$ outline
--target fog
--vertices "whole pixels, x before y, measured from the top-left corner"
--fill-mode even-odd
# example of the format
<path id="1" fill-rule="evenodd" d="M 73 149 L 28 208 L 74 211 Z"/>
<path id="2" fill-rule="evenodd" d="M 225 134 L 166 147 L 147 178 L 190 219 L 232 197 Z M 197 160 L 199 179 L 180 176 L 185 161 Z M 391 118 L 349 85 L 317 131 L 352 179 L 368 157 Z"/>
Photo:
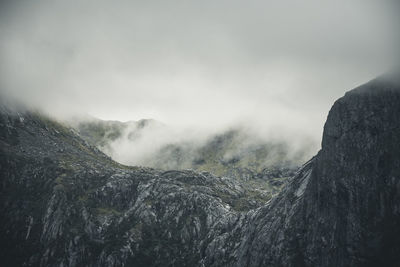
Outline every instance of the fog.
<path id="1" fill-rule="evenodd" d="M 238 161 L 238 165 L 245 165 L 249 167 L 256 164 L 258 168 L 267 167 L 295 167 L 299 166 L 312 157 L 318 147 L 314 139 L 309 136 L 300 135 L 293 138 L 290 134 L 283 136 L 284 132 L 280 131 L 266 133 L 254 127 L 251 123 L 245 124 L 237 124 L 233 127 L 227 127 L 221 130 L 202 129 L 197 127 L 186 128 L 180 127 L 173 127 L 154 121 L 150 121 L 144 126 L 139 122 L 131 122 L 125 123 L 120 132 L 116 135 L 115 128 L 107 131 L 98 146 L 101 150 L 118 162 L 129 165 L 137 165 L 168 169 L 183 169 L 199 167 L 199 165 L 207 165 L 205 162 L 201 164 L 195 162 L 204 161 L 213 165 L 226 165 L 231 162 Z M 81 121 L 80 127 L 75 127 L 78 131 L 87 126 L 87 121 Z M 117 138 L 108 138 L 117 135 Z M 93 140 L 87 138 L 89 142 Z"/>
<path id="2" fill-rule="evenodd" d="M 324 121 L 333 102 L 347 91 L 390 69 L 398 63 L 399 32 L 398 1 L 381 0 L 321 1 L 314 0 L 270 1 L 86 1 L 2 1 L 0 8 L 0 96 L 33 108 L 39 108 L 54 116 L 63 118 L 79 114 L 88 114 L 99 118 L 125 121 L 152 118 L 183 132 L 187 129 L 202 133 L 222 130 L 233 125 L 249 125 L 257 134 L 266 138 L 278 137 L 292 142 L 295 146 L 305 138 L 314 139 L 313 151 L 319 146 Z M 128 147 L 119 145 L 122 151 Z"/>

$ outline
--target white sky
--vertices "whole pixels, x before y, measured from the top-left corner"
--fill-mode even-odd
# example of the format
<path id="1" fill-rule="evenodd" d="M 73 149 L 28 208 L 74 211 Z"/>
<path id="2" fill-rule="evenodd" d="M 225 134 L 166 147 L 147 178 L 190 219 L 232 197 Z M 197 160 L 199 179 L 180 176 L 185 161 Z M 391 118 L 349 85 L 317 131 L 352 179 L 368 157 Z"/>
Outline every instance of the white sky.
<path id="1" fill-rule="evenodd" d="M 0 12 L 0 87 L 2 95 L 45 110 L 56 115 L 69 115 L 77 113 L 87 113 L 104 119 L 131 120 L 154 118 L 167 124 L 187 127 L 195 125 L 204 128 L 222 127 L 240 121 L 252 122 L 256 128 L 283 130 L 286 134 L 303 132 L 319 140 L 327 113 L 334 101 L 348 90 L 371 79 L 392 67 L 398 51 L 398 7 L 389 0 L 344 0 L 330 1 L 312 0 L 272 1 L 87 1 L 1 1 Z"/>

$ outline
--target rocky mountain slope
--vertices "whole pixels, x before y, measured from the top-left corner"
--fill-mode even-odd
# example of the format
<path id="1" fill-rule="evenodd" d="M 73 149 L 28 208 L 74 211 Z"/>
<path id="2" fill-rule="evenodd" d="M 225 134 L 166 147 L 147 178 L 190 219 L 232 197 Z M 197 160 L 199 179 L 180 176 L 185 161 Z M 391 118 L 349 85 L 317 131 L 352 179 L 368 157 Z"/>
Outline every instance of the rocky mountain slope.
<path id="1" fill-rule="evenodd" d="M 235 262 L 237 266 L 258 266 L 263 265 L 282 266 L 398 266 L 400 262 L 400 91 L 399 76 L 384 76 L 347 93 L 344 97 L 336 101 L 329 114 L 325 125 L 321 151 L 306 165 L 280 195 L 268 205 L 256 211 L 245 230 L 241 232 L 242 241 L 238 251 L 239 257 Z"/>
<path id="2" fill-rule="evenodd" d="M 156 145 L 150 139 L 162 139 L 171 129 L 157 121 L 151 120 L 130 121 L 125 123 L 117 121 L 107 121 L 91 118 L 74 121 L 70 124 L 79 134 L 83 139 L 117 161 L 124 163 L 166 170 L 179 170 L 192 169 L 199 172 L 204 171 L 209 172 L 217 176 L 224 176 L 238 179 L 252 190 L 256 188 L 263 190 L 264 194 L 271 196 L 279 191 L 288 180 L 299 168 L 304 161 L 305 156 L 311 144 L 305 143 L 302 148 L 293 152 L 287 142 L 275 140 L 265 141 L 243 129 L 233 128 L 210 136 L 204 140 L 194 137 L 183 141 L 179 134 Z M 149 148 L 144 155 L 137 156 L 143 149 L 142 144 Z M 121 149 L 126 153 L 119 153 Z"/>
<path id="3" fill-rule="evenodd" d="M 130 167 L 118 164 L 83 140 L 72 130 L 39 114 L 11 112 L 4 108 L 1 113 L 1 129 L 0 134 L 1 198 L 0 241 L 2 262 L 8 266 L 116 266 L 136 264 L 143 265 L 149 264 L 163 266 L 168 263 L 174 265 L 191 265 L 201 261 L 201 256 L 198 252 L 205 249 L 206 241 L 224 230 L 227 222 L 237 219 L 236 215 L 262 205 L 271 197 L 258 188 L 249 191 L 249 186 L 233 179 L 216 177 L 206 172 L 198 173 L 191 171 L 164 171 L 140 167 Z"/>
<path id="4" fill-rule="evenodd" d="M 205 172 L 185 171 L 162 171 L 154 169 L 120 165 L 86 143 L 71 130 L 37 114 L 11 112 L 3 108 L 0 118 L 0 171 L 1 175 L 0 194 L 0 230 L 1 262 L 6 266 L 398 266 L 400 262 L 400 89 L 398 79 L 392 80 L 385 76 L 374 80 L 348 93 L 333 105 L 325 125 L 321 151 L 302 167 L 278 195 L 258 208 L 252 208 L 253 194 L 245 190 L 243 183 L 239 179 L 217 177 Z"/>

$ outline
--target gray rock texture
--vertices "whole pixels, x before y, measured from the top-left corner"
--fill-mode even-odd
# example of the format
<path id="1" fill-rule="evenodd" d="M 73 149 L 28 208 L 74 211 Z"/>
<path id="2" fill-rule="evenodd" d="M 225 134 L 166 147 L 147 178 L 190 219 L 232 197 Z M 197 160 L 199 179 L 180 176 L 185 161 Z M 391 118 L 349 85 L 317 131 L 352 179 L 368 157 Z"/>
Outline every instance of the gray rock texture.
<path id="1" fill-rule="evenodd" d="M 72 130 L 39 114 L 27 112 L 17 112 L 2 108 L 0 115 L 0 265 L 5 266 L 400 266 L 400 89 L 397 76 L 383 76 L 349 92 L 334 103 L 324 128 L 322 148 L 318 154 L 303 166 L 275 197 L 262 199 L 262 194 L 249 189 L 244 180 L 215 176 L 207 172 L 183 171 L 164 171 L 148 168 L 124 166 L 113 161 L 98 150 L 84 141 Z"/>

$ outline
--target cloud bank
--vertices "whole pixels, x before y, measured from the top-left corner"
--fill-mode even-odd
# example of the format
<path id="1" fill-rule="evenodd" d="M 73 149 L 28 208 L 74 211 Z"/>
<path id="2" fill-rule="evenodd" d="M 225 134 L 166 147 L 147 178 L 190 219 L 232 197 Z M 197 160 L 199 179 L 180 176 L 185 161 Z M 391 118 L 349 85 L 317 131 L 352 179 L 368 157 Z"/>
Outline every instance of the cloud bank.
<path id="1" fill-rule="evenodd" d="M 394 1 L 353 0 L 325 1 L 254 1 L 124 1 L 2 1 L 0 10 L 0 91 L 3 98 L 10 98 L 34 107 L 39 107 L 56 116 L 67 116 L 84 112 L 105 119 L 130 120 L 152 118 L 177 127 L 197 127 L 205 129 L 220 129 L 236 123 L 246 123 L 266 134 L 285 135 L 289 139 L 295 139 L 299 136 L 312 136 L 318 143 L 327 113 L 334 100 L 350 89 L 389 69 L 398 62 L 399 33 L 398 4 Z"/>

